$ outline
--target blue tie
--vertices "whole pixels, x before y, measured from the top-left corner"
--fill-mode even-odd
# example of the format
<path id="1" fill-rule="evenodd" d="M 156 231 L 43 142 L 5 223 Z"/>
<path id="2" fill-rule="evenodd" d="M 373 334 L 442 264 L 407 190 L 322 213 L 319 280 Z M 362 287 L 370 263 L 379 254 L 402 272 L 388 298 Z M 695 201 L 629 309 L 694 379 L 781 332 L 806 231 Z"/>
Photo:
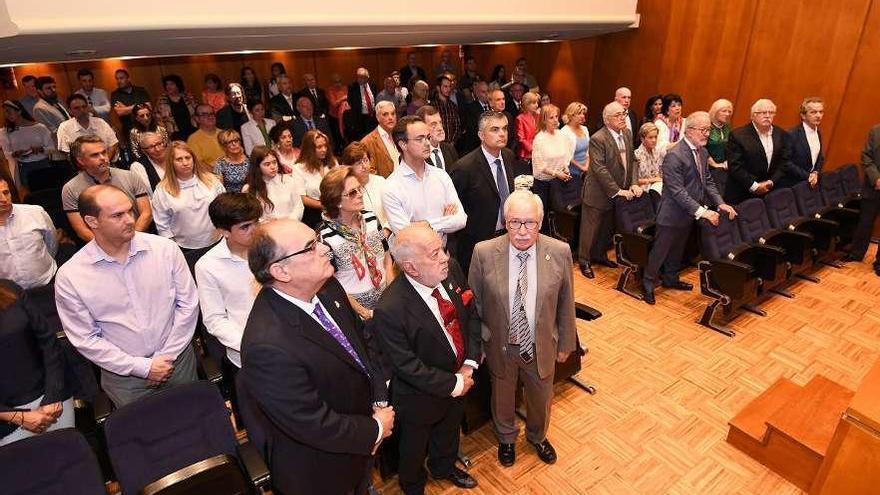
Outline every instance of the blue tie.
<path id="1" fill-rule="evenodd" d="M 326 315 L 320 303 L 317 303 L 314 308 L 313 313 L 323 327 L 347 352 L 357 363 L 366 375 L 370 375 L 360 358 L 347 338 L 338 326 L 333 323 Z"/>
<path id="2" fill-rule="evenodd" d="M 502 162 L 500 158 L 496 158 L 494 162 L 496 169 L 496 184 L 500 198 L 500 202 L 498 215 L 501 225 L 504 225 L 505 221 L 503 214 L 503 210 L 504 204 L 509 195 L 509 188 L 506 176 Z"/>
<path id="3" fill-rule="evenodd" d="M 307 127 L 309 130 L 314 129 L 313 122 L 311 119 L 306 119 Z"/>

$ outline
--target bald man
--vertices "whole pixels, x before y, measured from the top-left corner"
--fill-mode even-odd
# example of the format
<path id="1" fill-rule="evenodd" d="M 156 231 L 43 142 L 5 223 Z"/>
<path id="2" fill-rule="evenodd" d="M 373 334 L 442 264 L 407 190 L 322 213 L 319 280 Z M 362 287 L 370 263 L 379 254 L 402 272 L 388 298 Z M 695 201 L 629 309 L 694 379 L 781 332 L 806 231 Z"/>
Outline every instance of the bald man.
<path id="1" fill-rule="evenodd" d="M 377 96 L 378 92 L 375 83 L 371 81 L 369 71 L 363 67 L 359 67 L 356 72 L 355 80 L 349 85 L 347 101 L 350 107 L 345 116 L 347 132 L 349 141 L 359 140 L 377 126 L 376 113 Z"/>
<path id="2" fill-rule="evenodd" d="M 627 112 L 626 123 L 627 128 L 633 136 L 634 144 L 634 148 L 638 148 L 640 141 L 638 133 L 639 127 L 639 121 L 637 115 L 633 110 L 631 106 L 632 98 L 632 94 L 630 89 L 626 87 L 620 87 L 615 92 L 614 101 L 622 105 Z"/>

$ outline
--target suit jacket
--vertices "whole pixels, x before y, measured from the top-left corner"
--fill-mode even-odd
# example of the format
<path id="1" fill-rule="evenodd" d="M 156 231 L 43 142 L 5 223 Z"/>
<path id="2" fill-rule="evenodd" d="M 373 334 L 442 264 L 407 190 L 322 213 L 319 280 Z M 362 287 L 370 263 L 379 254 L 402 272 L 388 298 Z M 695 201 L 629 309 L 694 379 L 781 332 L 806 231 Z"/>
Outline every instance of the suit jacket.
<path id="1" fill-rule="evenodd" d="M 387 178 L 393 172 L 396 165 L 389 154 L 379 133 L 377 127 L 363 138 L 361 142 L 368 150 L 372 160 L 373 165 L 376 169 L 378 175 Z"/>
<path id="2" fill-rule="evenodd" d="M 417 408 L 430 415 L 439 411 L 444 411 L 452 399 L 451 394 L 456 384 L 457 358 L 439 322 L 406 276 L 401 273 L 384 291 L 375 309 L 370 325 L 376 329 L 375 333 L 380 341 L 383 353 L 390 363 L 393 370 L 391 381 L 394 401 L 397 405 L 403 397 L 408 404 L 418 403 Z M 449 276 L 441 283 L 457 310 L 464 347 L 464 360 L 471 360 L 479 363 L 481 358 L 480 327 L 472 302 L 466 307 L 461 295 L 467 288 L 463 275 L 454 260 L 450 259 Z"/>
<path id="3" fill-rule="evenodd" d="M 588 150 L 590 162 L 590 166 L 584 177 L 582 200 L 585 205 L 602 210 L 608 210 L 612 208 L 612 199 L 620 189 L 628 189 L 633 183 L 637 166 L 634 154 L 632 136 L 628 129 L 624 128 L 621 132 L 623 133 L 628 166 L 624 167 L 621 161 L 620 153 L 614 138 L 606 126 L 601 129 L 591 136 Z"/>
<path id="4" fill-rule="evenodd" d="M 458 232 L 458 259 L 468 267 L 474 245 L 478 242 L 493 238 L 496 230 L 498 210 L 501 204 L 497 186 L 490 167 L 496 166 L 488 162 L 480 146 L 460 159 L 455 165 L 451 177 L 468 218 L 464 229 Z M 515 176 L 531 174 L 527 166 L 516 158 L 511 150 L 503 148 L 501 154 L 505 169 L 509 193 L 514 191 Z"/>
<path id="5" fill-rule="evenodd" d="M 338 325 L 371 373 L 369 378 L 337 341 L 307 314 L 269 288 L 263 288 L 258 295 L 244 331 L 241 348 L 245 384 L 267 421 L 268 464 L 275 486 L 285 494 L 348 493 L 364 479 L 371 464 L 371 453 L 379 432 L 377 422 L 371 417 L 373 401 L 387 400 L 384 377 L 362 334 L 363 325 L 349 304 L 345 291 L 335 278 L 330 278 L 317 295 L 329 314 Z"/>
<path id="6" fill-rule="evenodd" d="M 683 227 L 690 225 L 694 221 L 697 210 L 702 206 L 713 207 L 724 203 L 708 169 L 708 152 L 704 147 L 698 149 L 702 173 L 698 172 L 693 153 L 683 138 L 667 152 L 662 165 L 663 185 L 663 191 L 662 198 L 656 221 L 657 225 L 679 226 Z"/>
<path id="7" fill-rule="evenodd" d="M 480 140 L 478 134 L 478 124 L 480 115 L 484 112 L 483 108 L 479 101 L 474 100 L 460 106 L 460 113 L 463 132 L 456 144 L 457 148 L 460 153 L 465 154 L 477 148 L 480 144 Z"/>
<path id="8" fill-rule="evenodd" d="M 541 234 L 536 244 L 537 275 L 534 340 L 536 348 L 536 362 L 539 375 L 543 379 L 552 376 L 555 370 L 555 361 L 558 352 L 573 352 L 576 346 L 576 333 L 571 250 L 566 243 Z M 469 283 L 474 293 L 475 307 L 480 317 L 484 353 L 493 374 L 504 377 L 517 372 L 516 367 L 507 365 L 505 350 L 508 340 L 510 324 L 509 271 L 509 259 L 510 241 L 506 235 L 476 244 L 469 273 Z"/>
<path id="9" fill-rule="evenodd" d="M 445 167 L 444 170 L 451 175 L 451 172 L 459 158 L 458 152 L 452 144 L 444 141 L 439 144 L 439 147 Z M 428 159 L 431 165 L 437 166 L 432 162 L 434 161 L 433 150 Z"/>
<path id="10" fill-rule="evenodd" d="M 821 131 L 819 131 L 820 145 L 820 151 L 814 167 L 812 161 L 812 157 L 805 130 L 802 123 L 800 123 L 788 131 L 788 136 L 791 143 L 792 154 L 791 159 L 792 166 L 788 169 L 787 173 L 776 187 L 790 187 L 799 182 L 807 180 L 811 171 L 821 172 L 824 161 L 824 154 L 821 142 Z"/>
<path id="11" fill-rule="evenodd" d="M 293 105 L 289 104 L 282 94 L 279 93 L 271 98 L 269 102 L 272 120 L 281 121 L 284 116 L 294 117 L 296 113 L 295 107 L 296 97 L 295 93 L 292 97 Z"/>
<path id="12" fill-rule="evenodd" d="M 412 88 L 411 80 L 413 75 L 417 75 L 420 79 L 426 82 L 431 86 L 432 86 L 433 81 L 429 81 L 427 78 L 427 74 L 421 66 L 417 66 L 414 72 L 408 64 L 399 69 L 400 75 L 400 80 L 402 85 L 407 87 Z"/>
<path id="13" fill-rule="evenodd" d="M 869 198 L 880 197 L 880 191 L 874 188 L 877 181 L 880 177 L 880 125 L 875 125 L 869 132 L 861 156 L 861 162 L 863 169 L 865 180 L 863 190 L 863 196 Z"/>
<path id="14" fill-rule="evenodd" d="M 727 203 L 735 205 L 754 196 L 750 189 L 753 183 L 768 180 L 773 180 L 774 187 L 778 187 L 780 181 L 788 172 L 791 167 L 791 145 L 788 136 L 784 130 L 774 125 L 772 129 L 773 153 L 768 166 L 765 151 L 753 123 L 749 123 L 744 126 L 733 130 L 730 135 L 727 146 L 727 154 L 729 170 L 729 177 L 725 191 L 725 199 Z"/>
<path id="15" fill-rule="evenodd" d="M 315 88 L 317 95 L 317 99 L 312 93 L 307 86 L 294 95 L 294 102 L 301 96 L 307 96 L 312 102 L 314 110 L 314 114 L 318 116 L 322 116 L 326 117 L 329 111 L 329 101 L 324 90 L 320 88 Z M 296 112 L 298 117 L 300 115 Z"/>
<path id="16" fill-rule="evenodd" d="M 309 129 L 308 128 L 304 119 L 298 116 L 293 122 L 293 139 L 295 147 L 300 147 L 304 136 Z M 330 139 L 332 135 L 329 124 L 325 117 L 315 115 L 312 119 L 314 127 L 324 133 Z M 330 143 L 330 149 L 334 149 L 332 143 Z"/>
<path id="17" fill-rule="evenodd" d="M 356 80 L 348 86 L 348 98 L 347 100 L 350 107 L 350 111 L 357 115 L 361 115 L 363 108 L 359 85 Z M 377 101 L 378 92 L 375 84 L 370 80 L 368 83 L 372 93 L 373 105 L 374 112 Z"/>
<path id="18" fill-rule="evenodd" d="M 640 144 L 639 131 L 640 126 L 641 122 L 636 113 L 630 108 L 627 112 L 627 118 L 632 128 L 631 131 L 633 135 L 633 147 L 638 148 Z"/>

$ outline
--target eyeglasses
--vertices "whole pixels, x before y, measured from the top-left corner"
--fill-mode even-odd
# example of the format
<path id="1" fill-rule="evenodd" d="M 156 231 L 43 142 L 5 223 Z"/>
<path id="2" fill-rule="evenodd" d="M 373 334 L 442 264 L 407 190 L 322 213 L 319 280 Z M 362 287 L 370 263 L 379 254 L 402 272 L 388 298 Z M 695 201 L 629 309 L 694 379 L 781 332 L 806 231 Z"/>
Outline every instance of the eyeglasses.
<path id="1" fill-rule="evenodd" d="M 538 222 L 533 220 L 524 220 L 512 219 L 507 221 L 508 230 L 517 231 L 523 226 L 529 231 L 533 231 L 537 230 L 538 226 Z"/>
<path id="2" fill-rule="evenodd" d="M 364 192 L 364 188 L 362 187 L 358 187 L 358 188 L 350 190 L 350 191 L 342 193 L 342 196 L 349 199 L 354 199 L 359 196 L 363 196 Z"/>
<path id="3" fill-rule="evenodd" d="M 224 142 L 223 145 L 226 146 L 234 144 L 239 144 L 241 143 L 241 139 L 237 138 L 234 138 Z"/>
<path id="4" fill-rule="evenodd" d="M 197 117 L 214 117 L 216 116 L 215 113 L 197 113 Z"/>
<path id="5" fill-rule="evenodd" d="M 757 111 L 753 112 L 754 114 L 759 115 L 771 115 L 771 116 L 776 114 L 776 111 L 772 110 L 767 110 L 763 111 Z"/>
<path id="6" fill-rule="evenodd" d="M 144 150 L 151 150 L 158 149 L 165 146 L 165 142 L 164 141 L 160 141 L 150 145 L 140 147 Z"/>
<path id="7" fill-rule="evenodd" d="M 314 239 L 305 244 L 305 246 L 300 250 L 290 254 L 284 256 L 273 261 L 269 265 L 281 262 L 298 255 L 312 252 L 316 251 L 318 244 L 324 244 L 323 240 L 320 235 L 316 235 Z"/>
<path id="8" fill-rule="evenodd" d="M 688 127 L 702 134 L 709 134 L 710 132 L 710 127 Z"/>
<path id="9" fill-rule="evenodd" d="M 430 137 L 427 135 L 422 135 L 412 138 L 407 138 L 406 141 L 414 141 L 418 143 L 424 143 Z"/>

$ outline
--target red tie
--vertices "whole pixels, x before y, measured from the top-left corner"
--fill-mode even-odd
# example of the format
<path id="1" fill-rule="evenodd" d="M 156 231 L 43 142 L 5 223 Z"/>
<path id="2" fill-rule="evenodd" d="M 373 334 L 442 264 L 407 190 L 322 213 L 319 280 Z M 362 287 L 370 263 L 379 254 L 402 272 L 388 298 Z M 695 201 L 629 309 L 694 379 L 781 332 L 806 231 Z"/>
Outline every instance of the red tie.
<path id="1" fill-rule="evenodd" d="M 363 87 L 365 103 L 366 103 L 366 109 L 368 114 L 373 114 L 373 103 L 370 95 L 369 88 L 366 84 Z"/>
<path id="2" fill-rule="evenodd" d="M 431 294 L 437 300 L 442 318 L 444 323 L 445 330 L 452 336 L 453 344 L 455 348 L 457 366 L 461 368 L 464 358 L 464 354 L 463 341 L 457 311 L 454 304 L 444 299 L 436 287 Z"/>

